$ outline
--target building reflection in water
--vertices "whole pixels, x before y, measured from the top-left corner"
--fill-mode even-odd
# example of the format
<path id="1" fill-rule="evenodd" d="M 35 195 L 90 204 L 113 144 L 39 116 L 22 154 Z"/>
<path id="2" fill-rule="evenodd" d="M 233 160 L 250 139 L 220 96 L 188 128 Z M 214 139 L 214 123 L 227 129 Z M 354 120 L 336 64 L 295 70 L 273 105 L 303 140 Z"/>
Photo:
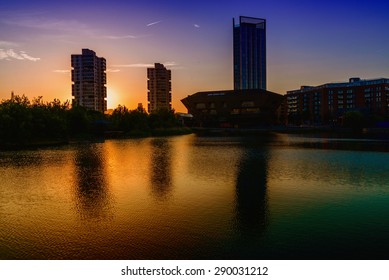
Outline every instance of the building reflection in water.
<path id="1" fill-rule="evenodd" d="M 256 254 L 255 247 L 251 242 L 254 241 L 258 242 L 260 236 L 264 234 L 268 223 L 267 217 L 268 213 L 267 192 L 267 184 L 268 152 L 266 148 L 255 148 L 246 148 L 238 166 L 236 185 L 236 223 L 242 244 L 246 244 L 245 248 L 241 248 L 246 256 L 250 256 L 250 250 Z"/>
<path id="2" fill-rule="evenodd" d="M 106 163 L 104 159 L 105 153 L 102 145 L 94 144 L 90 145 L 81 146 L 76 150 L 75 157 L 75 183 L 76 181 L 75 193 L 77 209 L 83 218 L 88 219 L 105 219 L 109 216 L 110 202 L 107 180 L 106 167 Z"/>
<path id="3" fill-rule="evenodd" d="M 151 150 L 150 169 L 150 181 L 152 193 L 156 198 L 161 199 L 167 199 L 171 193 L 172 183 L 172 156 L 171 145 L 167 139 L 163 138 L 157 138 L 151 140 L 151 144 L 152 152 Z"/>

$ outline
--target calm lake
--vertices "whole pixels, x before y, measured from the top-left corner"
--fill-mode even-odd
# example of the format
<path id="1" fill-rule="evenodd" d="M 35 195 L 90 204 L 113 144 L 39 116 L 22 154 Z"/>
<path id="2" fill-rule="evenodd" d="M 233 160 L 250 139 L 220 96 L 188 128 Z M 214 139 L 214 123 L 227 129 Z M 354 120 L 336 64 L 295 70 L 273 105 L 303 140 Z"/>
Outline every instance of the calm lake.
<path id="1" fill-rule="evenodd" d="M 79 144 L 25 151 L 0 151 L 0 259 L 388 259 L 389 253 L 389 142 L 319 138 L 277 134 L 260 138 L 178 136 L 174 137 L 118 140 L 108 140 L 103 143 Z"/>

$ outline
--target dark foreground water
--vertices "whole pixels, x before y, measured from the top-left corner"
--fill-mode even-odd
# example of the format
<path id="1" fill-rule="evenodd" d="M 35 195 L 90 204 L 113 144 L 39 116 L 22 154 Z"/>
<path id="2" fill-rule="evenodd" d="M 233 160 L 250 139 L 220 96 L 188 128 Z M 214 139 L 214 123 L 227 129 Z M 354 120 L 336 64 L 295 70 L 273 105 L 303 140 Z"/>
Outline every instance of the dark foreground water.
<path id="1" fill-rule="evenodd" d="M 0 152 L 0 259 L 345 259 L 389 259 L 389 153 L 384 152 L 389 144 L 374 141 L 330 139 L 277 135 L 262 138 L 204 138 L 188 135 L 178 137 L 129 140 L 110 140 L 103 143 L 84 144 L 30 151 Z"/>

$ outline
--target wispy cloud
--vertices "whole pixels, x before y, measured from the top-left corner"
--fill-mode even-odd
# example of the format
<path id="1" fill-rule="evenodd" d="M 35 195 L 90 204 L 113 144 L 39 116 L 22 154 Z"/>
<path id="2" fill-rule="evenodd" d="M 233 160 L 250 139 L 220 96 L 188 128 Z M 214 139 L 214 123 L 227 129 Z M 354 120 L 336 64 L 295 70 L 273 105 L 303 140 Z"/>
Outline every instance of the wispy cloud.
<path id="1" fill-rule="evenodd" d="M 0 49 L 0 60 L 7 59 L 5 60 L 9 60 L 8 56 L 4 50 L 2 49 Z"/>
<path id="2" fill-rule="evenodd" d="M 25 52 L 24 51 L 20 51 L 20 55 L 25 59 L 32 61 L 36 61 L 40 60 L 40 58 L 36 58 L 29 55 Z"/>
<path id="3" fill-rule="evenodd" d="M 66 74 L 70 73 L 70 70 L 68 69 L 66 70 L 53 70 L 53 72 L 62 74 Z"/>
<path id="4" fill-rule="evenodd" d="M 6 55 L 8 55 L 9 58 L 13 58 L 18 60 L 22 60 L 24 59 L 23 56 L 22 56 L 17 53 L 12 49 L 7 50 L 5 51 Z"/>
<path id="5" fill-rule="evenodd" d="M 67 31 L 84 30 L 88 29 L 87 25 L 81 22 L 74 20 L 62 20 L 46 18 L 40 18 L 25 16 L 21 17 L 10 19 L 4 19 L 3 22 L 9 25 L 21 26 L 22 27 L 41 29 L 46 30 Z"/>
<path id="6" fill-rule="evenodd" d="M 69 40 L 69 35 L 71 39 L 72 38 L 77 35 L 85 37 L 91 37 L 99 31 L 91 27 L 82 21 L 70 19 L 61 19 L 53 18 L 51 14 L 45 13 L 14 13 L 6 15 L 4 18 L 0 18 L 0 23 L 12 26 L 20 27 L 25 29 L 29 31 L 37 30 L 41 32 L 37 35 L 41 37 L 45 36 L 49 36 L 55 38 L 65 38 Z M 10 48 L 16 46 L 7 46 Z"/>
<path id="7" fill-rule="evenodd" d="M 2 59 L 9 60 L 15 59 L 18 60 L 26 60 L 33 61 L 35 62 L 40 60 L 40 58 L 30 56 L 24 51 L 19 51 L 17 52 L 12 49 L 8 49 L 4 50 L 5 49 L 0 49 L 0 60 L 4 60 Z"/>
<path id="8" fill-rule="evenodd" d="M 134 39 L 139 37 L 132 35 L 131 35 L 113 36 L 115 35 L 108 35 L 106 36 L 102 36 L 99 38 L 108 39 L 114 40 L 125 39 Z"/>
<path id="9" fill-rule="evenodd" d="M 141 63 L 137 63 L 133 64 L 125 64 L 113 65 L 114 67 L 127 68 L 144 68 L 151 67 L 155 66 L 153 64 Z"/>
<path id="10" fill-rule="evenodd" d="M 56 69 L 58 70 L 53 70 L 54 73 L 65 74 L 70 74 L 71 70 L 69 69 Z M 120 72 L 120 69 L 107 69 L 106 72 L 117 73 L 115 72 Z"/>
<path id="11" fill-rule="evenodd" d="M 127 64 L 113 65 L 113 67 L 126 68 L 149 68 L 154 67 L 154 64 L 150 63 L 135 63 L 133 64 Z M 166 63 L 161 63 L 166 67 L 171 67 L 179 65 L 175 62 L 164 62 Z"/>
<path id="12" fill-rule="evenodd" d="M 172 61 L 170 62 L 166 62 L 162 64 L 165 66 L 171 67 L 174 66 L 178 66 L 178 64 L 176 62 Z"/>
<path id="13" fill-rule="evenodd" d="M 0 41 L 0 46 L 9 47 L 17 47 L 18 45 L 17 43 L 8 41 Z"/>
<path id="14" fill-rule="evenodd" d="M 41 31 L 40 36 L 50 36 L 50 38 L 54 38 L 65 42 L 75 44 L 74 36 L 82 36 L 87 38 L 115 40 L 128 39 L 135 39 L 147 36 L 148 35 L 118 34 L 107 34 L 106 31 L 92 26 L 83 21 L 71 19 L 59 19 L 53 18 L 51 14 L 43 13 L 38 14 L 32 13 L 26 14 L 12 14 L 0 19 L 0 23 L 13 26 L 22 27 L 28 29 L 37 29 Z M 0 47 L 2 46 L 10 48 L 18 46 L 16 43 L 4 41 L 3 42 L 0 37 Z M 152 22 L 150 26 L 158 23 L 160 22 Z M 1 10 L 0 15 L 1 17 Z"/>
<path id="15" fill-rule="evenodd" d="M 146 25 L 147 27 L 155 25 L 160 23 L 163 21 L 154 21 L 156 22 L 152 22 Z"/>
<path id="16" fill-rule="evenodd" d="M 196 24 L 192 25 L 196 28 L 200 28 L 200 25 Z"/>

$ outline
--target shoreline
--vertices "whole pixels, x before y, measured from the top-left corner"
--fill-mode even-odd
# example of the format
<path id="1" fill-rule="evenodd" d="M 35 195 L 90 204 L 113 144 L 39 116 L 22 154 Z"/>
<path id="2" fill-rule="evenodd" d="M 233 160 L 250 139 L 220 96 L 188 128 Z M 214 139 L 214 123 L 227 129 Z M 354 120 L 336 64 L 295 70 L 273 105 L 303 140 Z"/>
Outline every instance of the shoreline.
<path id="1" fill-rule="evenodd" d="M 90 134 L 83 134 L 68 138 L 64 139 L 37 139 L 22 143 L 10 142 L 6 142 L 0 143 L 0 151 L 36 150 L 37 149 L 51 147 L 58 147 L 66 145 L 102 142 L 106 140 L 115 139 L 135 139 L 140 138 L 174 136 L 191 134 L 194 132 L 188 128 L 179 128 L 157 129 L 146 131 L 136 130 L 126 133 L 119 131 L 108 131 L 102 135 Z"/>
<path id="2" fill-rule="evenodd" d="M 51 147 L 57 147 L 65 145 L 99 142 L 112 139 L 132 139 L 154 137 L 162 137 L 195 134 L 201 137 L 257 137 L 266 136 L 278 133 L 285 134 L 311 136 L 321 138 L 328 138 L 349 139 L 389 141 L 389 128 L 366 128 L 361 131 L 356 132 L 350 129 L 344 128 L 316 127 L 276 127 L 246 128 L 212 128 L 196 127 L 190 128 L 184 127 L 161 129 L 157 129 L 146 131 L 136 130 L 125 133 L 122 131 L 107 131 L 102 135 L 84 134 L 64 139 L 39 139 L 24 143 L 19 143 L 11 142 L 0 143 L 0 151 L 8 151 L 27 150 Z"/>
<path id="3" fill-rule="evenodd" d="M 321 137 L 351 139 L 349 138 L 366 139 L 389 140 L 389 128 L 365 128 L 360 131 L 354 131 L 348 128 L 332 127 L 299 127 L 276 126 L 272 127 L 250 128 L 192 128 L 193 132 L 200 136 L 254 136 L 262 136 L 276 133 L 287 134 L 296 134 L 309 136 L 310 135 Z"/>

